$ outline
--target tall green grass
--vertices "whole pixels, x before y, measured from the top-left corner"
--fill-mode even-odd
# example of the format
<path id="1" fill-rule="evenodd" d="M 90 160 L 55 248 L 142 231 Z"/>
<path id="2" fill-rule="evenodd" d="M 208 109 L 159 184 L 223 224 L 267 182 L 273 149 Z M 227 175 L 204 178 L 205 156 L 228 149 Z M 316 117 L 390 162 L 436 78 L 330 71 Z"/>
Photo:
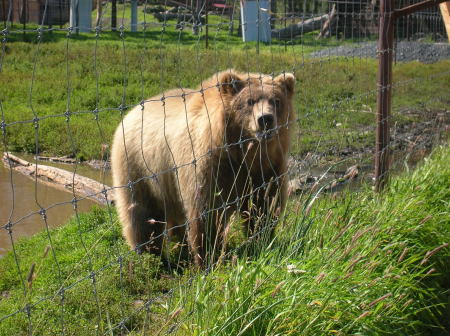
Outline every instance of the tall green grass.
<path id="1" fill-rule="evenodd" d="M 117 321 L 132 314 L 137 305 L 144 299 L 159 294 L 172 286 L 173 279 L 169 276 L 159 279 L 159 259 L 150 254 L 140 255 L 130 252 L 122 238 L 114 209 L 110 210 L 95 208 L 91 212 L 73 218 L 63 227 L 20 240 L 14 247 L 14 253 L 10 252 L 0 260 L 0 318 L 12 313 L 13 315 L 0 322 L 0 335 L 24 335 L 31 332 L 36 335 L 49 335 L 61 333 L 68 335 L 93 335 L 98 331 L 103 332 L 108 329 L 108 321 Z M 143 325 L 145 318 L 139 317 L 124 325 Z M 30 318 L 28 319 L 25 310 L 26 306 L 30 307 Z"/>
<path id="2" fill-rule="evenodd" d="M 359 193 L 347 193 L 336 198 L 311 196 L 296 205 L 297 201 L 291 202 L 291 212 L 275 240 L 269 245 L 261 245 L 257 256 L 243 256 L 225 267 L 217 268 L 207 275 L 199 275 L 190 287 L 179 289 L 177 297 L 169 308 L 172 314 L 179 313 L 168 324 L 168 328 L 176 327 L 179 335 L 408 335 L 445 335 L 449 332 L 448 315 L 450 311 L 449 279 L 450 263 L 450 181 L 449 148 L 439 151 L 414 173 L 393 180 L 384 195 L 375 195 L 369 190 Z"/>
<path id="3" fill-rule="evenodd" d="M 450 148 L 444 147 L 439 149 L 415 171 L 393 179 L 384 194 L 376 195 L 368 188 L 362 191 L 331 195 L 310 194 L 290 201 L 286 220 L 278 225 L 276 238 L 269 243 L 258 240 L 241 249 L 231 250 L 228 258 L 207 273 L 188 268 L 180 275 L 160 270 L 159 260 L 152 256 L 130 253 L 120 234 L 119 224 L 113 209 L 94 209 L 91 213 L 74 218 L 66 226 L 23 239 L 15 245 L 15 249 L 0 260 L 0 335 L 27 335 L 30 329 L 34 334 L 47 335 L 64 332 L 68 335 L 81 335 L 129 333 L 133 335 L 163 335 L 167 332 L 178 335 L 442 335 L 448 334 L 450 250 L 447 244 L 450 238 Z M 235 247 L 243 243 L 238 238 L 234 238 Z"/>

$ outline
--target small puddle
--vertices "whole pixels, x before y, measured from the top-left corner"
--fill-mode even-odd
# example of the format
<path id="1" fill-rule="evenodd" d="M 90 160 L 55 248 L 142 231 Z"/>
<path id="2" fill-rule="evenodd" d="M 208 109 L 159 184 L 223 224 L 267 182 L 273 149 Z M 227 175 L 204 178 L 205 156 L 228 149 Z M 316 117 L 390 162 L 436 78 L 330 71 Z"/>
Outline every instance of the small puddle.
<path id="1" fill-rule="evenodd" d="M 40 208 L 39 205 L 46 210 L 46 217 L 49 228 L 54 228 L 62 225 L 67 222 L 69 218 L 75 214 L 71 201 L 73 197 L 71 193 L 59 190 L 35 181 L 17 172 L 8 169 L 4 167 L 3 162 L 0 162 L 0 193 L 1 197 L 0 204 L 0 256 L 4 255 L 12 246 L 11 237 L 8 232 L 3 226 L 8 223 L 11 214 L 12 232 L 12 238 L 14 242 L 23 237 L 30 236 L 45 229 L 46 224 L 39 212 Z M 38 161 L 39 164 L 54 166 L 73 172 L 76 167 L 76 172 L 81 175 L 86 176 L 111 186 L 111 177 L 109 171 L 105 172 L 101 170 L 94 169 L 84 164 L 75 165 L 55 163 L 47 161 Z M 84 199 L 78 202 L 78 212 L 88 212 L 96 203 L 88 199 Z M 20 157 L 30 162 L 35 162 L 33 155 L 20 154 Z"/>

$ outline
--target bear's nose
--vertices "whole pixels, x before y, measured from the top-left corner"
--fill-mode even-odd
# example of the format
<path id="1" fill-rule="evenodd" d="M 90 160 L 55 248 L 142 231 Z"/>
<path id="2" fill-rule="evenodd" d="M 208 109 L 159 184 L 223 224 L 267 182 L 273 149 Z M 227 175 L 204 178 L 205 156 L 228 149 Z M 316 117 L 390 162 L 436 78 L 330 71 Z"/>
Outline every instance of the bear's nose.
<path id="1" fill-rule="evenodd" d="M 261 130 L 269 130 L 273 128 L 274 124 L 274 119 L 273 115 L 269 114 L 265 114 L 258 118 L 258 125 Z"/>

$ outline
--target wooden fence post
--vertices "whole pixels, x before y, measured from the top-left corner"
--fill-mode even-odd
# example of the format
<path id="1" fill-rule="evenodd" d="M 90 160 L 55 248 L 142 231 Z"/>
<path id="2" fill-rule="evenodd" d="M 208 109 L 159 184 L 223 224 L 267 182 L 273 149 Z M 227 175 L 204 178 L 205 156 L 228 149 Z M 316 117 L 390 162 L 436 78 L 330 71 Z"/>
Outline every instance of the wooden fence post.
<path id="1" fill-rule="evenodd" d="M 426 0 L 398 9 L 394 9 L 394 0 L 381 0 L 380 5 L 378 52 L 379 65 L 378 69 L 377 88 L 377 114 L 375 160 L 375 191 L 382 191 L 388 179 L 389 161 L 389 121 L 391 109 L 392 85 L 392 67 L 394 40 L 394 30 L 396 19 L 406 16 L 418 11 L 438 5 L 446 0 Z"/>
<path id="2" fill-rule="evenodd" d="M 375 187 L 376 191 L 381 191 L 384 187 L 388 179 L 389 151 L 389 121 L 391 105 L 392 85 L 392 64 L 393 54 L 394 32 L 393 0 L 381 0 L 380 9 L 379 37 L 378 46 L 378 56 L 379 62 L 377 84 L 377 104 L 375 162 Z"/>

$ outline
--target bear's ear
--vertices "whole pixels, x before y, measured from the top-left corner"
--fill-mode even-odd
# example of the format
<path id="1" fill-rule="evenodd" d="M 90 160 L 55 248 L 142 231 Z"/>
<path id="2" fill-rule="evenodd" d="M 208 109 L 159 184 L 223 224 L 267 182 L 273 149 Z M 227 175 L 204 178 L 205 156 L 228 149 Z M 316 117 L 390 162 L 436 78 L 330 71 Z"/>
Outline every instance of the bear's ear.
<path id="1" fill-rule="evenodd" d="M 219 88 L 221 93 L 225 95 L 234 95 L 241 91 L 244 87 L 246 83 L 243 78 L 242 78 L 231 69 L 225 71 L 218 74 L 218 82 Z"/>
<path id="2" fill-rule="evenodd" d="M 280 86 L 285 93 L 289 96 L 292 96 L 294 92 L 295 86 L 295 76 L 291 73 L 283 73 L 274 78 L 274 82 L 275 84 Z"/>

